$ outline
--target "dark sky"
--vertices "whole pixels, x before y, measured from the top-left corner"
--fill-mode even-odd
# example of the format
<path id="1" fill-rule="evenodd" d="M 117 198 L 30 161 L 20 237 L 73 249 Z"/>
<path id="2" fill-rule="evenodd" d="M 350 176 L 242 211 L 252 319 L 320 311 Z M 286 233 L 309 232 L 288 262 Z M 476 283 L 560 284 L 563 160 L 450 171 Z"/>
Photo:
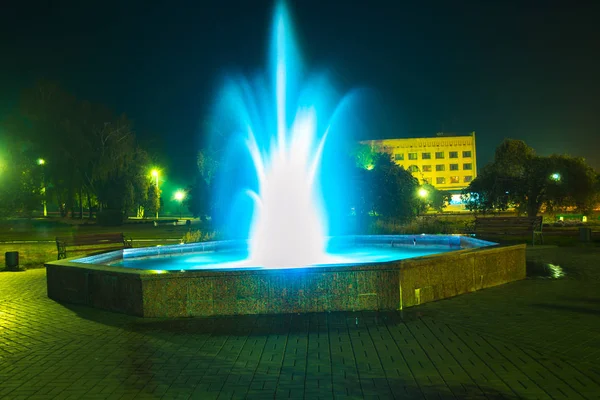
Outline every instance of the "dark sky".
<path id="1" fill-rule="evenodd" d="M 600 169 L 600 116 L 600 37 L 597 25 L 600 15 L 598 1 L 407 1 L 297 0 L 288 2 L 301 48 L 308 63 L 330 69 L 339 88 L 368 87 L 375 92 L 377 115 L 366 138 L 426 136 L 442 130 L 449 132 L 477 132 L 480 167 L 489 160 L 496 145 L 505 137 L 523 139 L 541 154 L 560 152 L 586 157 L 593 166 Z M 115 2 L 109 1 L 14 2 L 0 12 L 0 115 L 7 113 L 17 100 L 19 91 L 39 78 L 55 79 L 80 98 L 101 102 L 129 115 L 135 122 L 142 140 L 160 134 L 163 143 L 154 143 L 166 151 L 171 179 L 183 181 L 195 170 L 195 157 L 201 137 L 200 122 L 205 119 L 223 76 L 229 71 L 240 69 L 252 72 L 265 67 L 273 0 L 222 0 L 151 2 L 132 0 Z"/>

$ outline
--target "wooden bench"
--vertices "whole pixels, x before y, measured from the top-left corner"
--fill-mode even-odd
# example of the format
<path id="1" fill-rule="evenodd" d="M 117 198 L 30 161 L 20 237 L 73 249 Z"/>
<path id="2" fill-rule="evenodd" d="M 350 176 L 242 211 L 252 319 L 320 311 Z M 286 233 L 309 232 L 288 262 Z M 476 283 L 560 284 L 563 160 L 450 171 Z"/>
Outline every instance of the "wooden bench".
<path id="1" fill-rule="evenodd" d="M 155 227 L 159 226 L 160 225 L 170 225 L 177 226 L 179 220 L 177 219 L 171 219 L 167 220 L 154 220 L 153 223 Z"/>
<path id="2" fill-rule="evenodd" d="M 537 216 L 535 217 L 476 217 L 475 222 L 475 234 L 482 236 L 504 235 L 515 234 L 522 234 L 526 233 L 532 235 L 532 244 L 535 245 L 537 236 L 543 245 L 542 222 L 542 216 Z"/>
<path id="3" fill-rule="evenodd" d="M 101 233 L 97 234 L 84 234 L 67 237 L 56 237 L 56 242 L 58 254 L 58 260 L 67 258 L 67 248 L 75 248 L 79 251 L 106 251 L 133 247 L 132 246 L 132 241 L 125 238 L 124 233 Z M 95 247 L 83 248 L 79 248 L 83 246 L 93 246 Z"/>

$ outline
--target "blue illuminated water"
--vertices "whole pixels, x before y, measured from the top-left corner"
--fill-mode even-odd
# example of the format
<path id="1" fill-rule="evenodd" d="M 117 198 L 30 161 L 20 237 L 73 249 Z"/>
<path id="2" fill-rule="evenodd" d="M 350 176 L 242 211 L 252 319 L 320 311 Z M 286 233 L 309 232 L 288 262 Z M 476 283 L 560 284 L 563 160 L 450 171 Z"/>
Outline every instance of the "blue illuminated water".
<path id="1" fill-rule="evenodd" d="M 217 115 L 217 120 L 224 124 L 223 129 L 217 128 L 220 133 L 241 135 L 253 165 L 255 186 L 239 188 L 253 201 L 252 214 L 237 217 L 232 224 L 243 225 L 246 218 L 250 220 L 248 233 L 249 243 L 246 264 L 272 267 L 313 265 L 334 262 L 337 256 L 327 252 L 328 221 L 319 184 L 319 180 L 323 150 L 334 120 L 347 103 L 345 96 L 339 101 L 331 99 L 328 83 L 326 79 L 307 76 L 293 36 L 292 24 L 284 3 L 280 1 L 275 10 L 272 29 L 270 65 L 266 78 L 250 81 L 243 77 L 231 79 L 225 87 L 219 101 L 223 108 Z M 222 177 L 228 185 L 240 179 L 240 169 L 230 168 L 230 174 Z M 237 146 L 237 141 L 231 139 L 230 146 Z"/>
<path id="2" fill-rule="evenodd" d="M 248 251 L 216 251 L 191 253 L 157 257 L 127 258 L 120 260 L 110 265 L 130 268 L 160 271 L 201 270 L 234 270 L 239 268 L 250 269 L 272 269 L 274 268 L 254 263 L 248 259 Z M 447 246 L 401 246 L 397 247 L 359 247 L 329 252 L 326 261 L 326 267 L 338 264 L 346 265 L 353 264 L 386 262 L 443 253 L 455 250 Z M 275 269 L 297 268 L 300 266 L 292 264 L 279 266 Z M 315 264 L 307 267 L 317 267 L 322 264 Z"/>

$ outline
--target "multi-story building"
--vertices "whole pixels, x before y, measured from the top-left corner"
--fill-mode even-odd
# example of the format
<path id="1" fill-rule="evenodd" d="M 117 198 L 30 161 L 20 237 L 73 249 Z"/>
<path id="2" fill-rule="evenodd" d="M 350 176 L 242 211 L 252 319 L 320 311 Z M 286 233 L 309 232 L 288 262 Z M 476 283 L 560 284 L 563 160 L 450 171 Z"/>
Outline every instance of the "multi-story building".
<path id="1" fill-rule="evenodd" d="M 457 193 L 468 185 L 477 176 L 476 159 L 475 131 L 466 135 L 462 135 L 438 133 L 435 137 L 407 138 L 363 141 L 360 143 L 368 145 L 375 151 L 389 153 L 397 164 L 409 171 L 422 183 L 428 183 L 441 190 L 445 190 Z"/>

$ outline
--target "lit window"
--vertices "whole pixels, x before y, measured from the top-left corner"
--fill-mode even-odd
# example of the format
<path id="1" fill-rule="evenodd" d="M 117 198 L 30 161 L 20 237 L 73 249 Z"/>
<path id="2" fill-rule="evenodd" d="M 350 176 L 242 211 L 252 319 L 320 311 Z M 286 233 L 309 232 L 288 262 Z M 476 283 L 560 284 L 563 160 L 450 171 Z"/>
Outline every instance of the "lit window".
<path id="1" fill-rule="evenodd" d="M 436 152 L 435 154 L 435 158 L 438 159 L 444 159 L 444 152 Z"/>
<path id="2" fill-rule="evenodd" d="M 466 170 L 472 170 L 472 164 L 470 163 L 466 163 L 464 164 L 463 165 L 463 169 Z"/>
<path id="3" fill-rule="evenodd" d="M 410 165 L 408 168 L 408 169 L 411 173 L 418 172 L 419 170 L 418 166 L 414 165 Z"/>
<path id="4" fill-rule="evenodd" d="M 449 152 L 449 158 L 458 158 L 458 152 L 454 151 L 453 152 Z"/>
<path id="5" fill-rule="evenodd" d="M 403 161 L 404 159 L 404 153 L 396 153 L 395 156 L 395 161 Z"/>
<path id="6" fill-rule="evenodd" d="M 443 177 L 437 177 L 436 179 L 436 183 L 439 184 L 445 184 L 445 178 Z"/>
<path id="7" fill-rule="evenodd" d="M 472 151 L 463 151 L 462 154 L 463 158 L 470 158 L 472 157 L 471 152 Z"/>
<path id="8" fill-rule="evenodd" d="M 432 170 L 432 166 L 430 165 L 423 165 L 422 167 L 422 171 L 425 172 L 431 172 Z"/>
<path id="9" fill-rule="evenodd" d="M 427 152 L 423 152 L 425 153 L 422 153 L 422 159 L 431 159 L 431 153 Z"/>
<path id="10" fill-rule="evenodd" d="M 440 164 L 436 165 L 436 171 L 445 171 L 445 165 L 443 164 Z"/>
<path id="11" fill-rule="evenodd" d="M 455 184 L 459 183 L 459 177 L 457 176 L 451 176 L 450 179 L 450 183 Z"/>
<path id="12" fill-rule="evenodd" d="M 464 182 L 467 183 L 471 182 L 472 180 L 472 176 L 464 176 Z"/>
<path id="13" fill-rule="evenodd" d="M 459 170 L 459 165 L 457 164 L 450 164 L 450 169 L 451 171 L 455 171 Z"/>
<path id="14" fill-rule="evenodd" d="M 408 159 L 411 160 L 417 160 L 418 156 L 417 157 L 417 153 L 408 153 Z"/>

